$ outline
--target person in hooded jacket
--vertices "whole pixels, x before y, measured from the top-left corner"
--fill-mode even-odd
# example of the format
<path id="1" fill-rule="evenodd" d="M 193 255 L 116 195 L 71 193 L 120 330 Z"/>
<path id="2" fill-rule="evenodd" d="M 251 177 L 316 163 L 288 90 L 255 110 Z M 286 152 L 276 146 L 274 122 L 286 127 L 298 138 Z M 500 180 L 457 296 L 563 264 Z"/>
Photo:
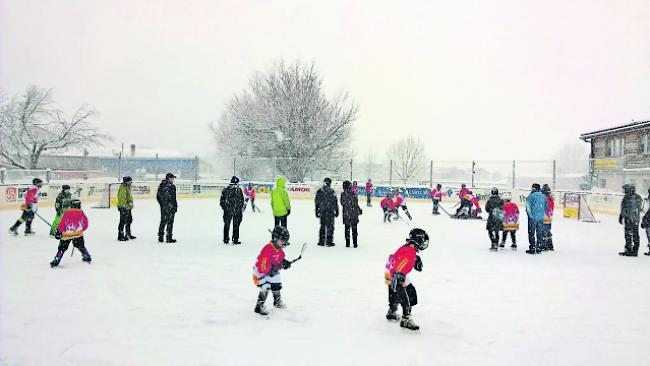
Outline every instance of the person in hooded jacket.
<path id="1" fill-rule="evenodd" d="M 288 194 L 285 189 L 286 181 L 286 177 L 281 176 L 276 179 L 276 184 L 271 193 L 271 204 L 274 216 L 274 227 L 278 226 L 282 226 L 287 228 L 287 218 L 291 212 L 291 206 Z"/>
<path id="2" fill-rule="evenodd" d="M 343 222 L 345 227 L 345 233 L 346 247 L 350 247 L 350 234 L 352 234 L 352 240 L 354 249 L 358 247 L 358 243 L 357 239 L 358 235 L 357 227 L 359 220 L 359 216 L 363 213 L 358 203 L 358 196 L 353 190 L 353 186 L 351 186 L 350 182 L 346 180 L 343 183 L 343 191 L 340 198 L 342 209 Z"/>
<path id="3" fill-rule="evenodd" d="M 161 181 L 158 189 L 156 198 L 160 206 L 161 213 L 161 217 L 158 234 L 158 241 L 163 243 L 163 237 L 166 231 L 166 243 L 176 243 L 176 241 L 173 237 L 173 229 L 175 213 L 177 212 L 178 206 L 176 196 L 176 188 L 174 184 L 176 176 L 171 173 L 167 173 L 165 179 Z"/>
<path id="4" fill-rule="evenodd" d="M 335 191 L 331 187 L 332 182 L 330 178 L 325 178 L 323 187 L 322 187 L 317 191 L 315 199 L 315 214 L 317 218 L 320 218 L 320 225 L 318 245 L 331 247 L 335 245 L 333 241 L 334 229 L 334 224 L 335 218 L 339 216 L 338 202 Z"/>
<path id="5" fill-rule="evenodd" d="M 543 243 L 544 231 L 543 224 L 545 213 L 548 208 L 546 197 L 540 192 L 541 186 L 537 183 L 532 184 L 532 193 L 527 197 L 526 204 L 526 210 L 528 217 L 528 225 L 529 249 L 525 252 L 528 254 L 537 254 L 541 253 Z"/>
<path id="6" fill-rule="evenodd" d="M 137 238 L 131 234 L 131 225 L 133 221 L 132 215 L 132 211 L 134 204 L 131 189 L 132 191 L 132 178 L 128 176 L 123 177 L 123 181 L 118 190 L 118 201 L 117 205 L 120 219 L 118 225 L 118 241 L 127 241 L 133 239 Z"/>
<path id="7" fill-rule="evenodd" d="M 639 229 L 640 215 L 643 204 L 643 200 L 641 196 L 636 193 L 634 184 L 626 184 L 623 186 L 624 196 L 621 203 L 621 209 L 618 221 L 620 224 L 624 225 L 625 243 L 625 251 L 618 253 L 622 256 L 637 256 L 640 244 Z"/>
<path id="8" fill-rule="evenodd" d="M 244 202 L 243 192 L 238 185 L 239 181 L 238 177 L 233 176 L 228 187 L 223 190 L 220 199 L 220 205 L 223 211 L 223 219 L 224 223 L 223 236 L 223 240 L 224 244 L 228 244 L 230 240 L 229 230 L 231 221 L 233 227 L 232 240 L 232 244 L 237 245 L 242 243 L 239 240 L 239 228 L 243 218 Z"/>
<path id="9" fill-rule="evenodd" d="M 487 220 L 486 229 L 488 232 L 491 242 L 490 250 L 494 251 L 498 250 L 499 238 L 499 232 L 503 230 L 504 213 L 503 210 L 504 201 L 500 198 L 498 189 L 495 186 L 491 191 L 491 195 L 488 200 L 485 207 L 489 215 Z"/>

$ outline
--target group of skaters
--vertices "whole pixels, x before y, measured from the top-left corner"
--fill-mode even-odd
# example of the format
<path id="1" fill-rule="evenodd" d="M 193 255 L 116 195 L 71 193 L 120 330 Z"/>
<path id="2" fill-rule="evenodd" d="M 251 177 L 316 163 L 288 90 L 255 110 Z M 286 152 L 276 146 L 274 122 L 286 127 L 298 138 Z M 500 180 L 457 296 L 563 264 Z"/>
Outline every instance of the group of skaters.
<path id="1" fill-rule="evenodd" d="M 398 189 L 394 189 L 391 195 L 390 191 L 380 202 L 380 206 L 382 209 L 384 214 L 383 219 L 384 223 L 394 220 L 400 219 L 399 211 L 400 207 L 410 221 L 412 217 L 410 213 L 406 204 L 406 198 Z"/>

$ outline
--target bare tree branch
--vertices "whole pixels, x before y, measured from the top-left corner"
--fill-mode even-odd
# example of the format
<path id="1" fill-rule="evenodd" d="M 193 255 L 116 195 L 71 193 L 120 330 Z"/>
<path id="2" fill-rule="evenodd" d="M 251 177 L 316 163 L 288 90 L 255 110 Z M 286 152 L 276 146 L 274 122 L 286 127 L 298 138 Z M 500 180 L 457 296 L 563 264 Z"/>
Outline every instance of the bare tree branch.
<path id="1" fill-rule="evenodd" d="M 410 136 L 391 145 L 388 150 L 388 158 L 393 161 L 395 172 L 405 185 L 408 181 L 417 176 L 418 172 L 424 168 L 426 160 L 424 152 L 424 146 L 420 139 L 413 136 Z"/>

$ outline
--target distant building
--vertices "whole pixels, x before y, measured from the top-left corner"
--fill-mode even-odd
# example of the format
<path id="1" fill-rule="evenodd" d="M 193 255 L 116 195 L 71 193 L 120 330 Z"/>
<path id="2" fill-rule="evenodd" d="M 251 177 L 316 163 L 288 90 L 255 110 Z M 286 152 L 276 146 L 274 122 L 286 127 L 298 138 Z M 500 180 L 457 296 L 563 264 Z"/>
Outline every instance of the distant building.
<path id="1" fill-rule="evenodd" d="M 590 161 L 590 174 L 593 187 L 601 188 L 614 191 L 619 191 L 624 183 L 634 183 L 637 187 L 637 192 L 646 191 L 650 186 L 650 121 L 644 121 L 582 134 L 580 139 L 591 144 Z"/>

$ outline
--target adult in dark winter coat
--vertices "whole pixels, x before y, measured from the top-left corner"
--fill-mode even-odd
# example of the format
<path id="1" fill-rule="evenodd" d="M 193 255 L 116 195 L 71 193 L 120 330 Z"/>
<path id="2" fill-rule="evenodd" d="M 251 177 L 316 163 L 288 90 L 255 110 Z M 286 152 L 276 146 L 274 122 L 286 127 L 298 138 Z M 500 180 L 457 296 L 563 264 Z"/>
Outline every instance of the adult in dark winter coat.
<path id="1" fill-rule="evenodd" d="M 223 218 L 224 222 L 223 237 L 224 244 L 228 244 L 230 240 L 229 232 L 231 220 L 233 226 L 232 243 L 236 245 L 241 244 L 239 240 L 239 227 L 243 218 L 244 202 L 243 194 L 238 184 L 240 180 L 235 176 L 233 176 L 228 187 L 223 190 L 220 200 L 220 205 L 223 210 Z"/>
<path id="2" fill-rule="evenodd" d="M 173 233 L 174 217 L 178 207 L 176 197 L 176 188 L 174 184 L 176 176 L 171 173 L 167 173 L 165 179 L 161 181 L 157 193 L 157 200 L 160 206 L 161 214 L 161 219 L 158 234 L 158 241 L 163 243 L 163 237 L 166 228 L 166 243 L 174 243 L 177 241 L 173 237 Z"/>
<path id="3" fill-rule="evenodd" d="M 348 181 L 343 181 L 343 191 L 341 194 L 340 202 L 342 207 L 342 215 L 345 228 L 345 233 L 346 247 L 350 247 L 350 232 L 352 235 L 352 239 L 354 248 L 357 248 L 358 244 L 357 239 L 358 236 L 357 227 L 359 220 L 359 215 L 363 214 L 358 202 L 358 196 L 352 189 L 351 183 Z"/>
<path id="4" fill-rule="evenodd" d="M 497 188 L 492 188 L 490 196 L 486 204 L 485 208 L 489 215 L 487 221 L 486 228 L 488 232 L 491 242 L 490 250 L 497 250 L 499 241 L 499 231 L 503 231 L 503 221 L 504 217 L 503 206 L 503 200 L 499 196 L 499 192 Z"/>
<path id="5" fill-rule="evenodd" d="M 621 203 L 621 209 L 618 222 L 624 224 L 625 242 L 625 251 L 618 253 L 623 256 L 637 256 L 640 244 L 639 229 L 640 215 L 643 204 L 643 198 L 635 192 L 635 186 L 632 184 L 624 184 L 623 189 L 625 194 Z"/>
<path id="6" fill-rule="evenodd" d="M 317 218 L 320 218 L 320 228 L 318 245 L 321 246 L 325 245 L 330 247 L 336 245 L 333 243 L 334 225 L 335 218 L 339 216 L 338 201 L 335 192 L 331 187 L 331 178 L 325 178 L 323 187 L 317 191 L 315 201 L 315 213 Z"/>

